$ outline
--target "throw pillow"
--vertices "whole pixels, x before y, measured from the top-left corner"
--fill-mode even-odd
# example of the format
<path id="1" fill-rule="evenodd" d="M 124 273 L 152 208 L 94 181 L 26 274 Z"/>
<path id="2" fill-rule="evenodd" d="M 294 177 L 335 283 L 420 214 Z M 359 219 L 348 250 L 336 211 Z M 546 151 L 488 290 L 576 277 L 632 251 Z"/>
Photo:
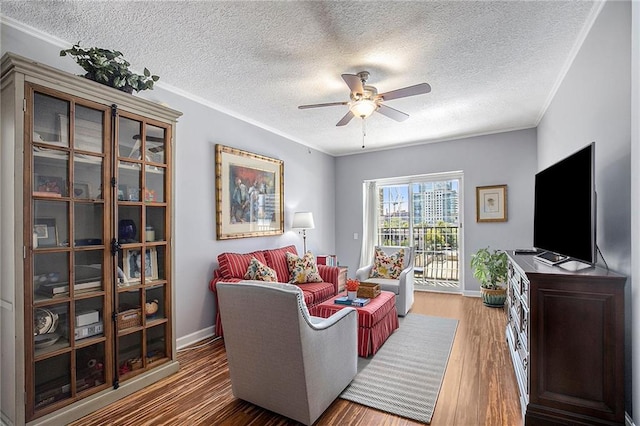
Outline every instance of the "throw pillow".
<path id="1" fill-rule="evenodd" d="M 402 271 L 404 263 L 404 249 L 401 249 L 395 253 L 389 256 L 380 248 L 376 246 L 375 251 L 375 255 L 373 267 L 370 274 L 370 277 L 375 278 L 382 278 L 397 279 Z"/>
<path id="2" fill-rule="evenodd" d="M 242 279 L 252 258 L 255 258 L 265 264 L 267 263 L 264 254 L 260 251 L 244 254 L 236 253 L 232 253 L 226 252 L 218 255 L 219 266 L 221 275 L 223 279 L 228 279 L 235 278 Z"/>
<path id="3" fill-rule="evenodd" d="M 250 262 L 246 272 L 243 279 L 252 280 L 262 281 L 269 282 L 277 282 L 276 271 L 262 263 L 257 259 L 253 257 Z"/>
<path id="4" fill-rule="evenodd" d="M 288 282 L 290 276 L 286 254 L 288 252 L 298 255 L 295 245 L 291 245 L 275 249 L 264 250 L 265 263 L 275 270 L 279 282 L 284 283 Z"/>
<path id="5" fill-rule="evenodd" d="M 307 252 L 303 257 L 298 257 L 297 255 L 290 253 L 286 253 L 286 256 L 289 269 L 290 277 L 289 283 L 300 284 L 312 282 L 323 282 L 323 279 L 319 275 L 316 263 L 315 258 L 311 252 Z"/>

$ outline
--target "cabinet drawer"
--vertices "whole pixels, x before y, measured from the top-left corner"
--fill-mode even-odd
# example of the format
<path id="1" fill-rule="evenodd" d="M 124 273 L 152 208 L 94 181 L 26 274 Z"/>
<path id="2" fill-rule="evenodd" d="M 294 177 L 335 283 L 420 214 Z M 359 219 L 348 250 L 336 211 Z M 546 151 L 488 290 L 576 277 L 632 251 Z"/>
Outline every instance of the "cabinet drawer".
<path id="1" fill-rule="evenodd" d="M 529 328 L 530 316 L 529 311 L 526 304 L 519 304 L 520 308 L 520 318 L 519 316 L 520 324 L 520 330 L 527 340 L 528 340 L 529 332 Z"/>
<path id="2" fill-rule="evenodd" d="M 522 298 L 525 305 L 528 305 L 529 295 L 529 290 L 530 284 L 528 280 L 524 276 L 520 276 L 519 279 L 519 286 L 521 298 Z"/>
<path id="3" fill-rule="evenodd" d="M 521 316 L 520 311 L 521 313 L 520 304 L 518 303 L 514 304 L 516 305 L 511 306 L 509 310 L 510 319 L 509 323 L 513 325 L 514 329 L 515 330 L 519 333 L 520 331 L 521 325 Z"/>

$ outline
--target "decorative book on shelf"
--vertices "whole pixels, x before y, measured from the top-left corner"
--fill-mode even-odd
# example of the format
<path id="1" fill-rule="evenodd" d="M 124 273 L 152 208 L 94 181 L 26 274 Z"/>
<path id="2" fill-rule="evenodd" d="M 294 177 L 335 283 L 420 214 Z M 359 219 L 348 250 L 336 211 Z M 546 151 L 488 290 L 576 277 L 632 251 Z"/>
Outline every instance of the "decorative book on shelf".
<path id="1" fill-rule="evenodd" d="M 34 191 L 33 194 L 33 196 L 42 197 L 62 198 L 62 194 L 54 192 L 42 191 Z"/>
<path id="2" fill-rule="evenodd" d="M 350 299 L 349 300 L 347 296 L 342 296 L 335 299 L 334 303 L 343 305 L 350 306 L 362 307 L 366 305 L 370 302 L 370 299 L 366 298 L 360 298 Z"/>
<path id="3" fill-rule="evenodd" d="M 76 265 L 75 270 L 75 276 L 74 291 L 91 291 L 101 288 L 102 284 L 102 272 L 101 265 Z M 66 295 L 69 291 L 68 281 L 57 281 L 60 277 L 60 273 L 53 273 L 43 274 L 35 276 L 33 281 L 37 281 L 37 286 L 36 293 L 46 296 L 51 297 L 59 295 Z"/>
<path id="4" fill-rule="evenodd" d="M 316 263 L 322 265 L 333 266 L 337 266 L 337 256 L 335 255 L 317 255 L 316 258 Z"/>
<path id="5" fill-rule="evenodd" d="M 43 284 L 40 284 L 36 291 L 39 294 L 52 297 L 58 295 L 65 294 L 69 292 L 69 287 L 67 283 L 47 283 Z M 87 282 L 74 284 L 74 291 L 88 291 L 97 289 L 101 288 L 102 280 L 99 280 Z"/>

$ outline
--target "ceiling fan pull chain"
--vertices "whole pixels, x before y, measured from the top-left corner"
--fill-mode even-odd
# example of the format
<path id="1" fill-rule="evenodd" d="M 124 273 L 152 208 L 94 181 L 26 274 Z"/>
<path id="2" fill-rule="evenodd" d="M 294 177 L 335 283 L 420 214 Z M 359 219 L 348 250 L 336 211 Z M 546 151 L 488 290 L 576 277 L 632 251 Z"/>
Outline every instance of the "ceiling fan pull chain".
<path id="1" fill-rule="evenodd" d="M 366 148 L 365 147 L 365 143 L 366 129 L 366 121 L 363 117 L 362 119 L 362 149 Z"/>

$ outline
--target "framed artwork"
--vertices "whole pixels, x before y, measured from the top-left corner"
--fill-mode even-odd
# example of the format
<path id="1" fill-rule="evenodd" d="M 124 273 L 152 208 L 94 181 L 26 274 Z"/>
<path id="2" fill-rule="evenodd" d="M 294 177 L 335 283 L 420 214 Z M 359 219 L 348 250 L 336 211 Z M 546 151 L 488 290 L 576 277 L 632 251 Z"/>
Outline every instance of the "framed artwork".
<path id="1" fill-rule="evenodd" d="M 34 221 L 34 227 L 33 232 L 37 239 L 37 247 L 54 247 L 58 246 L 58 236 L 55 218 L 36 218 Z"/>
<path id="2" fill-rule="evenodd" d="M 91 194 L 90 187 L 88 183 L 83 183 L 75 182 L 73 185 L 73 196 L 76 198 L 85 199 L 89 199 L 91 198 Z"/>
<path id="3" fill-rule="evenodd" d="M 278 235 L 284 233 L 284 161 L 217 144 L 215 157 L 216 185 L 216 232 L 218 240 L 240 238 Z"/>
<path id="4" fill-rule="evenodd" d="M 140 201 L 140 190 L 138 187 L 134 187 L 128 186 L 127 191 L 126 199 L 130 201 Z"/>
<path id="5" fill-rule="evenodd" d="M 55 176 L 49 176 L 35 175 L 34 196 L 58 197 L 67 196 L 66 182 L 63 178 Z"/>
<path id="6" fill-rule="evenodd" d="M 141 280 L 142 274 L 142 264 L 141 249 L 123 249 L 123 270 L 125 277 L 125 282 L 136 282 Z M 145 280 L 158 280 L 157 248 L 153 247 L 145 249 L 144 270 Z"/>
<path id="7" fill-rule="evenodd" d="M 128 200 L 128 186 L 123 184 L 118 184 L 117 200 L 122 201 Z"/>
<path id="8" fill-rule="evenodd" d="M 476 187 L 476 213 L 477 222 L 507 222 L 507 185 L 496 185 L 494 186 L 484 186 Z"/>

